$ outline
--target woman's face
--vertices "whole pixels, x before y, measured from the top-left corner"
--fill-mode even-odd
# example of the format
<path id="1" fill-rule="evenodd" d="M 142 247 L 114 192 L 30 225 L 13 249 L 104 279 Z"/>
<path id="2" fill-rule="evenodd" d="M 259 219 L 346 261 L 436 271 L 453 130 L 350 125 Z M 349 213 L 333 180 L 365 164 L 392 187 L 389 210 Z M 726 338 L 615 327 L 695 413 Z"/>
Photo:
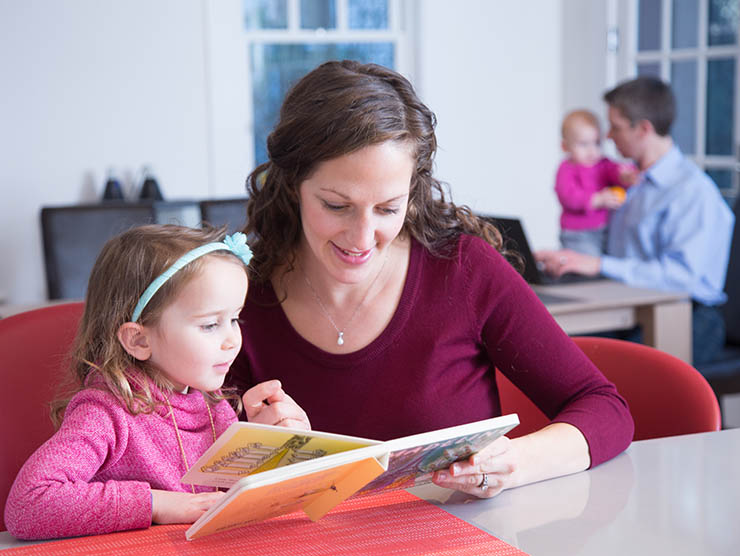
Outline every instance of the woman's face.
<path id="1" fill-rule="evenodd" d="M 415 165 L 412 148 L 409 143 L 390 141 L 364 148 L 352 153 L 320 163 L 309 177 L 301 183 L 299 190 L 303 232 L 301 255 L 304 267 L 313 267 L 318 262 L 318 271 L 339 282 L 349 284 L 362 282 L 378 272 L 389 247 L 402 229 L 406 213 L 411 180 Z"/>

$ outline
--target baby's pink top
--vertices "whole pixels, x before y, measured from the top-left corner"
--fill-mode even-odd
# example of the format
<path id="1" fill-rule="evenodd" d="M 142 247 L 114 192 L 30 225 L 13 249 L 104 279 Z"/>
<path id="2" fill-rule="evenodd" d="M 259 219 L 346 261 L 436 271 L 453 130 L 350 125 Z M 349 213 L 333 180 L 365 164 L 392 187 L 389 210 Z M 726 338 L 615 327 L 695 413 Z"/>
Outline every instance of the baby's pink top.
<path id="1" fill-rule="evenodd" d="M 180 478 L 186 472 L 171 416 L 166 406 L 159 406 L 155 413 L 131 415 L 109 391 L 88 388 L 75 395 L 66 410 L 64 420 L 59 430 L 29 458 L 19 473 L 10 491 L 5 508 L 5 524 L 11 534 L 20 539 L 42 539 L 97 534 L 149 527 L 152 519 L 152 489 L 191 492 L 191 486 L 180 483 Z M 189 465 L 193 464 L 213 442 L 213 435 L 204 397 L 198 390 L 187 394 L 173 393 L 168 395 L 175 417 Z M 211 408 L 217 437 L 236 419 L 236 415 L 228 402 L 222 401 Z M 156 399 L 162 399 L 160 392 L 152 385 Z M 196 492 L 213 490 L 195 486 Z"/>
<path id="2" fill-rule="evenodd" d="M 603 228 L 607 223 L 610 212 L 606 209 L 591 209 L 590 199 L 593 194 L 610 185 L 620 185 L 619 172 L 620 165 L 607 158 L 603 158 L 591 167 L 577 164 L 568 159 L 562 162 L 557 172 L 555 190 L 563 209 L 560 220 L 561 228 L 569 230 L 577 230 Z"/>

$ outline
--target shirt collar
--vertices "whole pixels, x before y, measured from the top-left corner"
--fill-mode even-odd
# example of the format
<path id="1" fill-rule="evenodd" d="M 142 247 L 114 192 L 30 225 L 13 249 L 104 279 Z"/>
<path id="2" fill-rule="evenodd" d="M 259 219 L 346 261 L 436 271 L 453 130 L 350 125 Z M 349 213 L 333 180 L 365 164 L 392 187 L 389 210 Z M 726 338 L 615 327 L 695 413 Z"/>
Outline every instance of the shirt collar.
<path id="1" fill-rule="evenodd" d="M 670 150 L 660 158 L 649 168 L 644 173 L 646 179 L 658 186 L 666 186 L 672 183 L 671 179 L 675 174 L 680 165 L 683 156 L 677 146 L 673 145 Z"/>

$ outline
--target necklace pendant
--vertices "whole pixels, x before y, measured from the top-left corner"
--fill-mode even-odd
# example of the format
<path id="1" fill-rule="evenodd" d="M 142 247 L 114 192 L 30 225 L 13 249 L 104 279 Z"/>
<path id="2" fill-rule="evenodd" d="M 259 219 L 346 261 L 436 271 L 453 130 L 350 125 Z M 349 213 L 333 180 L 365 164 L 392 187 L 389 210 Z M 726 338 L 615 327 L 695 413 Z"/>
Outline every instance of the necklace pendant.
<path id="1" fill-rule="evenodd" d="M 338 332 L 337 344 L 341 346 L 342 345 L 344 344 L 344 340 L 343 337 L 344 333 L 342 332 Z"/>

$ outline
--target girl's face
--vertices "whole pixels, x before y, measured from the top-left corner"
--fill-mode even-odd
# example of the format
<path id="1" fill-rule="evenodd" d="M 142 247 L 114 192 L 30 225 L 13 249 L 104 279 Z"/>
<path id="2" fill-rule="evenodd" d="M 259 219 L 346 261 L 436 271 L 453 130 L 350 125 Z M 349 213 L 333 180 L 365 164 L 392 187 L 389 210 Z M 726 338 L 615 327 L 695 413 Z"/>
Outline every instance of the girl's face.
<path id="1" fill-rule="evenodd" d="M 587 166 L 592 166 L 598 162 L 601 158 L 600 137 L 599 130 L 596 128 L 583 122 L 577 122 L 572 126 L 563 142 L 563 148 L 570 156 L 573 162 L 580 165 Z"/>
<path id="2" fill-rule="evenodd" d="M 165 308 L 157 324 L 147 328 L 152 364 L 172 381 L 177 389 L 182 391 L 187 386 L 204 391 L 214 391 L 222 386 L 225 376 L 241 347 L 242 340 L 237 318 L 244 304 L 248 286 L 245 268 L 239 263 L 225 258 L 206 256 L 201 272 L 186 284 L 170 305 Z"/>
<path id="3" fill-rule="evenodd" d="M 309 177 L 301 183 L 299 190 L 303 233 L 301 247 L 304 267 L 315 267 L 317 262 L 322 272 L 335 281 L 346 284 L 359 283 L 378 272 L 388 248 L 401 231 L 405 219 L 412 175 L 415 165 L 411 144 L 391 141 L 363 148 L 353 153 L 320 163 Z"/>

